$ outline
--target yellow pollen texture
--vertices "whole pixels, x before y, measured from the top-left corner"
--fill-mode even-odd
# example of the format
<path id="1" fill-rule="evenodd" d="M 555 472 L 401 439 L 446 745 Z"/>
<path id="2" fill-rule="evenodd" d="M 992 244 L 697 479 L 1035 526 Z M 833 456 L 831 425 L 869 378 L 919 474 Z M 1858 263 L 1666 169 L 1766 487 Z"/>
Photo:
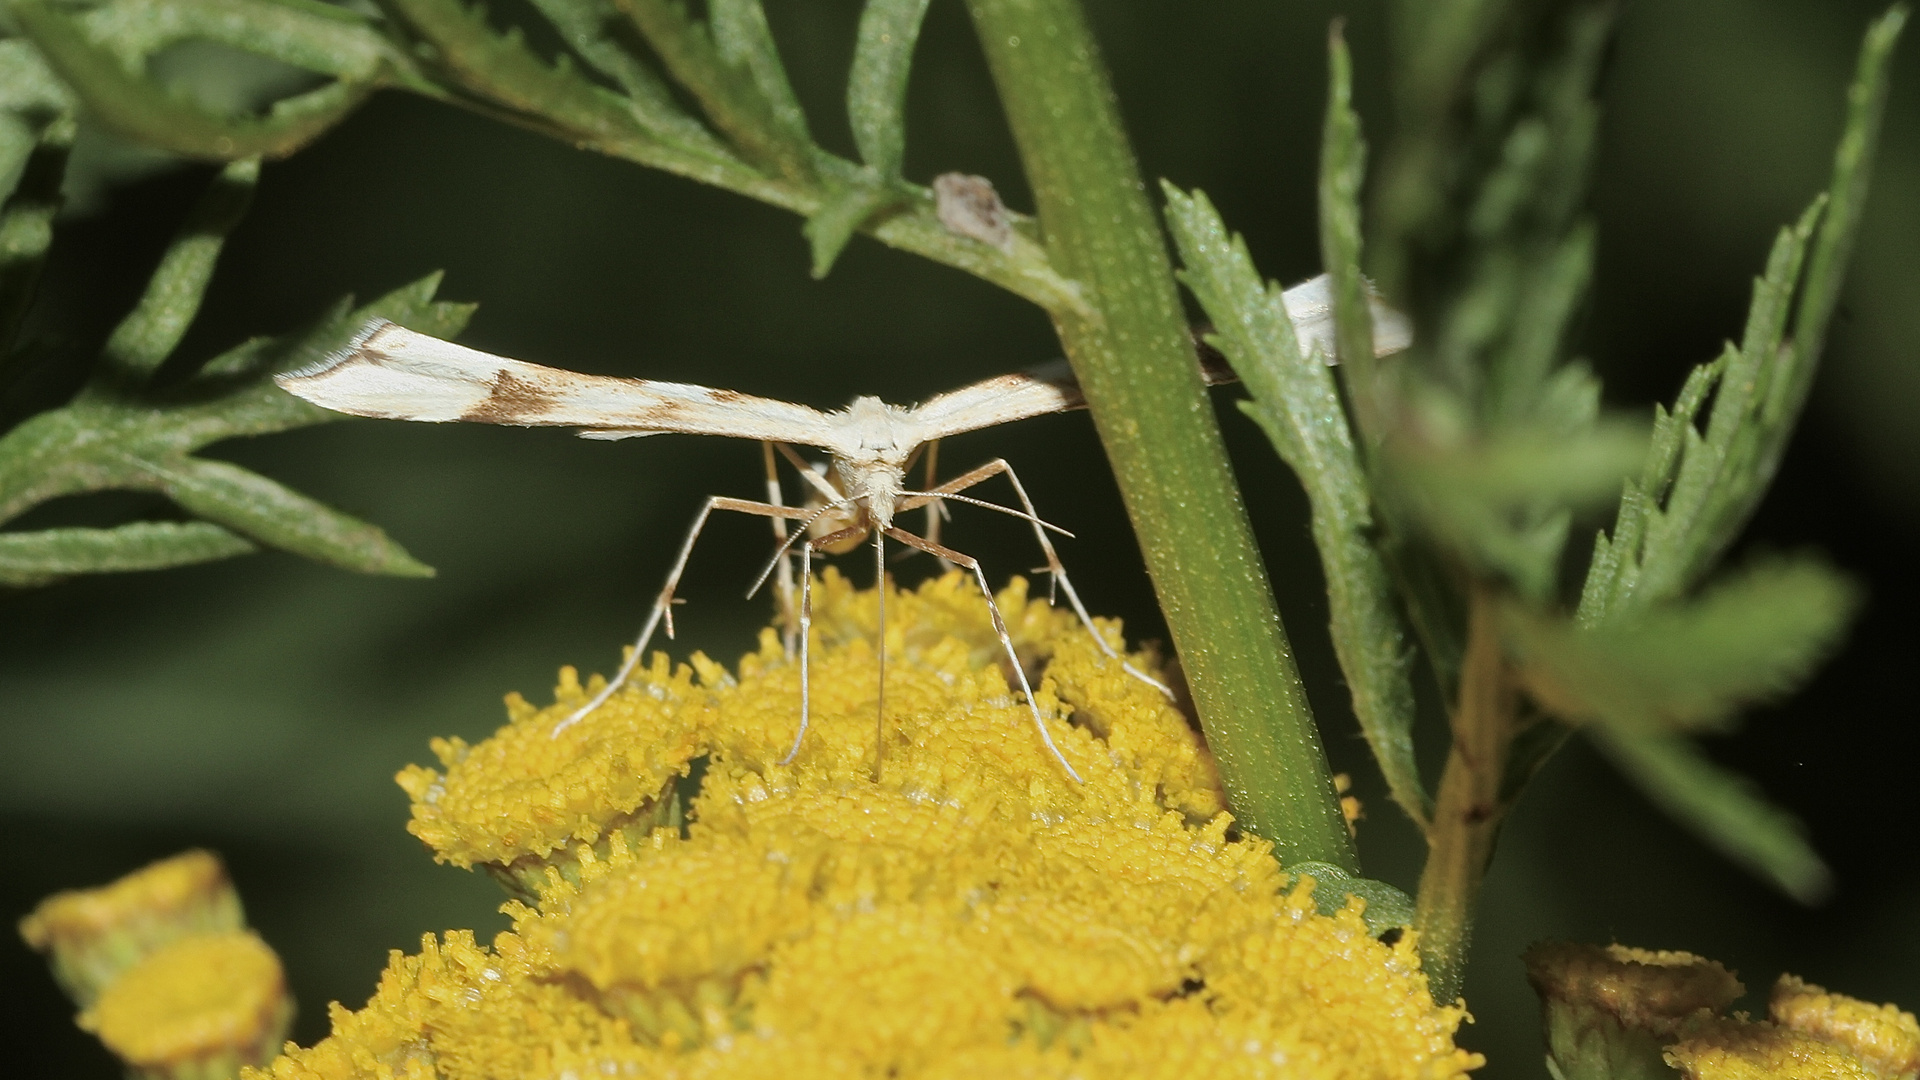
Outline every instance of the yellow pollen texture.
<path id="1" fill-rule="evenodd" d="M 678 667 L 657 654 L 605 705 L 554 739 L 553 728 L 603 683 L 564 672 L 551 706 L 508 698 L 509 723 L 481 744 L 436 740 L 439 768 L 412 766 L 398 778 L 413 800 L 412 830 L 444 861 L 493 873 L 510 889 L 512 928 L 483 946 L 464 930 L 426 938 L 415 955 L 394 954 L 373 998 L 357 1012 L 334 1005 L 332 1035 L 247 1074 L 247 1080 L 588 1080 L 599 1077 L 727 1078 L 1116 1077 L 1454 1078 L 1480 1063 L 1452 1042 L 1463 1012 L 1431 1002 L 1408 933 L 1391 947 L 1368 935 L 1357 899 L 1332 918 L 1315 913 L 1310 880 L 1286 875 L 1266 843 L 1233 830 L 1210 757 L 1183 715 L 1100 650 L 1079 623 L 1014 582 L 998 597 L 1051 737 L 1085 782 L 1075 783 L 1046 749 L 972 585 L 955 573 L 887 598 L 885 715 L 878 717 L 877 597 L 830 572 L 816 583 L 808 732 L 791 764 L 781 764 L 798 728 L 801 672 L 773 629 L 731 670 L 698 654 Z"/>
<path id="2" fill-rule="evenodd" d="M 239 930 L 185 937 L 155 951 L 116 980 L 79 1019 L 80 1026 L 95 1032 L 108 1047 L 135 1068 L 153 1068 L 220 1056 L 232 1056 L 283 1035 L 288 1006 L 282 969 L 274 952 L 252 932 Z"/>

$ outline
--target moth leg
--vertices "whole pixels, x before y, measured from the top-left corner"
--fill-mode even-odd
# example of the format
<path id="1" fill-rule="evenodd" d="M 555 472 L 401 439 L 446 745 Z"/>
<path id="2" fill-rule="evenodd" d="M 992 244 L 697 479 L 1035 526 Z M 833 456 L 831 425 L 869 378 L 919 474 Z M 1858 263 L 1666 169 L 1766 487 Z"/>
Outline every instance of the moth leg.
<path id="1" fill-rule="evenodd" d="M 876 703 L 876 737 L 873 776 L 875 783 L 880 783 L 884 758 L 885 740 L 884 710 L 886 665 L 886 599 L 887 595 L 883 530 L 875 530 L 877 619 L 877 659 L 878 671 Z"/>
<path id="2" fill-rule="evenodd" d="M 776 605 L 782 625 L 782 640 L 786 657 L 791 660 L 795 653 L 796 617 L 794 584 L 786 518 L 775 516 L 769 518 L 779 554 L 775 574 Z M 763 459 L 768 505 L 784 506 L 778 474 L 774 445 L 771 441 L 762 441 Z"/>
<path id="3" fill-rule="evenodd" d="M 778 763 L 784 766 L 791 763 L 797 755 L 809 725 L 810 710 L 809 643 L 812 618 L 811 599 L 811 555 L 814 545 L 806 543 L 801 545 L 801 592 L 799 612 L 800 716 L 799 727 L 789 751 Z"/>
<path id="4" fill-rule="evenodd" d="M 1017 677 L 1021 690 L 1025 693 L 1035 726 L 1048 750 L 1074 782 L 1083 782 L 1082 778 L 1057 747 L 1039 712 L 1032 688 L 1011 640 L 1010 634 L 995 601 L 981 565 L 974 558 L 896 528 L 887 528 L 884 533 L 901 542 L 972 571 L 987 603 L 993 627 Z"/>
<path id="5" fill-rule="evenodd" d="M 924 532 L 924 537 L 934 544 L 939 544 L 942 523 L 949 515 L 944 501 L 935 499 L 927 505 L 927 522 Z M 937 473 L 937 460 L 940 441 L 936 439 L 924 444 L 926 460 L 923 487 L 930 490 L 934 489 Z M 953 565 L 941 558 L 940 562 L 943 570 Z"/>
<path id="6" fill-rule="evenodd" d="M 812 620 L 811 597 L 811 555 L 815 549 L 823 550 L 849 537 L 859 535 L 866 527 L 860 524 L 822 537 L 810 538 L 800 545 L 802 563 L 801 574 L 801 597 L 799 625 L 801 688 L 801 714 L 799 727 L 789 751 L 778 763 L 784 765 L 791 763 L 797 754 L 809 726 L 810 710 L 809 679 L 810 632 Z M 817 510 L 801 524 L 799 535 L 804 535 L 813 518 L 819 516 Z"/>
<path id="7" fill-rule="evenodd" d="M 1012 466 L 1004 459 L 996 459 L 925 493 L 931 496 L 953 494 L 979 484 L 997 475 L 1004 475 L 1012 486 L 1046 559 L 1050 582 L 1050 604 L 1055 589 L 1065 594 L 1071 606 L 1104 655 L 1120 663 L 1124 671 L 1136 679 L 1153 687 L 1171 701 L 1176 697 L 1168 686 L 1135 667 L 1111 645 L 1095 625 L 1066 572 L 1030 498 Z"/>
<path id="8" fill-rule="evenodd" d="M 692 550 L 711 513 L 716 510 L 727 510 L 760 516 L 792 520 L 807 517 L 807 510 L 720 496 L 710 496 L 696 516 L 663 587 L 635 644 L 612 679 L 587 703 L 556 725 L 551 734 L 555 737 L 603 705 L 628 679 L 645 654 L 646 647 L 656 629 L 664 621 L 668 637 L 673 637 L 671 610 L 675 590 L 687 564 Z"/>

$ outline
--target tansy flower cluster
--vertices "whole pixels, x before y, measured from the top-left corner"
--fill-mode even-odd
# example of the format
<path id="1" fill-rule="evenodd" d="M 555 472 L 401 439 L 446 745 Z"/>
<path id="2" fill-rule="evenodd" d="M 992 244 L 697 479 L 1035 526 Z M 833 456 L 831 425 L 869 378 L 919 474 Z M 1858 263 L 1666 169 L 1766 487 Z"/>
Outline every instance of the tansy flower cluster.
<path id="1" fill-rule="evenodd" d="M 981 598 L 956 574 L 887 598 L 885 714 L 877 720 L 876 598 L 829 572 L 816 586 L 810 730 L 791 764 L 781 764 L 796 731 L 801 673 L 772 629 L 733 672 L 699 655 L 675 668 L 661 655 L 609 703 L 555 737 L 554 726 L 598 687 L 564 671 L 551 706 L 509 697 L 510 722 L 482 744 L 437 740 L 440 768 L 410 767 L 398 779 L 413 799 L 412 830 L 444 861 L 493 873 L 510 889 L 512 928 L 484 946 L 465 930 L 427 938 L 416 955 L 394 954 L 373 998 L 359 1011 L 333 1006 L 332 1034 L 311 1048 L 289 1050 L 249 1080 L 584 1080 L 589 1077 L 1126 1077 L 1456 1078 L 1480 1063 L 1451 1040 L 1463 1011 L 1431 1002 L 1408 937 L 1390 946 L 1368 934 L 1357 899 L 1330 916 L 1316 912 L 1311 878 L 1286 875 L 1264 841 L 1235 833 L 1210 759 L 1182 714 L 1100 651 L 1079 623 L 1012 584 L 999 598 L 1054 739 L 1085 781 L 1074 783 L 1046 750 L 1006 676 Z"/>
<path id="2" fill-rule="evenodd" d="M 1721 964 L 1684 952 L 1546 942 L 1527 951 L 1529 978 L 1543 1000 L 1551 1062 L 1567 1076 L 1659 1075 L 1664 1064 L 1686 1080 L 1913 1080 L 1920 1075 L 1920 1022 L 1892 1004 L 1877 1005 L 1827 991 L 1789 974 L 1781 976 L 1771 991 L 1766 1021 L 1722 1012 L 1745 992 L 1739 980 Z"/>

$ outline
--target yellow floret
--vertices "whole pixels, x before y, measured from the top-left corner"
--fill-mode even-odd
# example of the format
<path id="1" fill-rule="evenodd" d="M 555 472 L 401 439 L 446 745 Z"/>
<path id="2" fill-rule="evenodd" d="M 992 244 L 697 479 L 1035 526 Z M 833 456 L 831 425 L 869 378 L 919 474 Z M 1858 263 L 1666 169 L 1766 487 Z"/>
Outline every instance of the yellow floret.
<path id="1" fill-rule="evenodd" d="M 511 880 L 513 928 L 484 948 L 460 932 L 393 959 L 374 999 L 358 1012 L 335 1009 L 332 1036 L 273 1063 L 272 1080 L 586 1080 L 590 1077 L 779 1078 L 1222 1076 L 1452 1080 L 1480 1062 L 1451 1043 L 1463 1012 L 1431 1002 L 1408 936 L 1392 948 L 1367 935 L 1357 900 L 1333 918 L 1317 915 L 1307 880 L 1291 886 L 1265 841 L 1233 834 L 1211 760 L 1181 713 L 1101 651 L 1072 616 L 1028 599 L 1019 581 L 998 597 L 1051 737 L 1085 782 L 1074 782 L 1044 746 L 1025 701 L 1011 686 L 982 601 L 957 574 L 888 598 L 885 713 L 878 717 L 877 599 L 830 573 L 816 585 L 809 730 L 792 762 L 782 764 L 797 732 L 800 670 L 771 630 L 733 674 L 701 656 L 674 671 L 658 656 L 643 678 L 556 740 L 549 735 L 587 691 L 566 678 L 552 707 L 511 703 L 512 723 L 482 745 L 438 744 L 443 770 L 412 768 L 401 779 L 416 802 L 413 829 L 449 862 L 484 865 Z"/>
<path id="2" fill-rule="evenodd" d="M 80 1014 L 79 1025 L 92 1032 L 139 1074 L 165 1077 L 230 1076 L 242 1064 L 263 1061 L 283 1036 L 292 1013 L 281 966 L 274 952 L 251 931 L 229 931 L 183 937 L 153 952 L 109 985 L 92 1007 Z"/>
<path id="3" fill-rule="evenodd" d="M 1788 1028 L 1733 1019 L 1718 1019 L 1702 1024 L 1667 1052 L 1666 1060 L 1688 1080 L 1879 1080 L 1883 1079 L 1844 1046 Z"/>
<path id="4" fill-rule="evenodd" d="M 1666 1039 L 1672 1037 L 1703 1010 L 1712 1015 L 1727 1007 L 1746 990 L 1739 980 L 1721 964 L 1687 952 L 1643 949 L 1614 944 L 1606 946 L 1550 942 L 1529 947 L 1525 955 L 1529 980 L 1550 1009 L 1560 1005 L 1599 1009 L 1627 1028 Z"/>
<path id="5" fill-rule="evenodd" d="M 1910 1079 L 1920 1072 L 1920 1025 L 1912 1013 L 1905 1012 L 1890 1004 L 1879 1005 L 1827 991 L 1791 975 L 1783 974 L 1772 990 L 1768 1015 L 1778 1024 L 1845 1046 L 1880 1077 Z"/>
<path id="6" fill-rule="evenodd" d="M 202 850 L 191 850 L 153 863 L 100 888 L 63 891 L 45 899 L 19 925 L 20 934 L 33 949 L 50 953 L 55 975 L 73 998 L 85 1008 L 120 974 L 157 948 L 187 935 L 239 929 L 243 924 L 239 900 L 217 856 Z"/>

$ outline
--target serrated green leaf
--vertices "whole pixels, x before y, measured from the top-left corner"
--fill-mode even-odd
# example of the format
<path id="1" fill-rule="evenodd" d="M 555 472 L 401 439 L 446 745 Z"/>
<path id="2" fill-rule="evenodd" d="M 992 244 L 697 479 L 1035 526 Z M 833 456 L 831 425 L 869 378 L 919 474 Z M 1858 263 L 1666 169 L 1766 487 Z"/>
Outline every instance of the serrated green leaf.
<path id="1" fill-rule="evenodd" d="M 1806 904 L 1820 903 L 1831 891 L 1832 873 L 1805 839 L 1804 828 L 1793 816 L 1766 800 L 1750 781 L 1711 762 L 1683 737 L 1653 732 L 1632 732 L 1600 727 L 1591 733 L 1597 746 L 1657 804 L 1735 862 L 1747 867 L 1788 895 Z"/>
<path id="2" fill-rule="evenodd" d="M 162 491 L 188 511 L 268 545 L 323 562 L 366 573 L 414 577 L 433 576 L 433 569 L 415 559 L 377 527 L 335 510 L 253 472 L 227 463 L 199 458 L 182 458 L 167 462 L 154 462 L 146 465 Z"/>
<path id="3" fill-rule="evenodd" d="M 841 252 L 857 231 L 877 214 L 906 201 L 909 196 L 874 177 L 867 182 L 838 187 L 818 211 L 807 219 L 802 231 L 810 243 L 812 259 L 812 276 L 817 279 L 825 277 Z"/>
<path id="4" fill-rule="evenodd" d="M 1516 608 L 1507 613 L 1509 638 L 1525 686 L 1538 701 L 1570 722 L 1597 721 L 1631 730 L 1696 729 L 1721 724 L 1738 706 L 1792 690 L 1836 644 L 1857 602 L 1857 592 L 1842 576 L 1819 562 L 1800 560 L 1759 564 L 1714 586 L 1697 599 L 1643 610 L 1590 629 Z"/>
<path id="5" fill-rule="evenodd" d="M 369 84 L 340 81 L 276 102 L 264 118 L 225 118 L 212 115 L 133 74 L 113 54 L 90 43 L 74 21 L 38 0 L 16 0 L 11 10 L 53 70 L 81 99 L 88 116 L 117 131 L 167 151 L 195 158 L 225 161 L 257 156 L 277 157 L 289 154 L 323 132 L 355 108 L 372 88 Z"/>
<path id="6" fill-rule="evenodd" d="M 1825 202 L 1817 198 L 1795 226 L 1782 230 L 1770 254 L 1766 274 L 1756 282 L 1743 344 L 1723 357 L 1704 436 L 1686 425 L 1668 493 L 1658 512 L 1647 514 L 1637 564 L 1636 590 L 1645 604 L 1679 595 L 1698 581 L 1735 537 L 1771 479 L 1772 467 L 1761 468 L 1760 447 L 1776 434 L 1758 414 L 1776 379 L 1791 378 L 1800 354 L 1783 344 L 1789 301 L 1801 273 L 1807 246 Z"/>
<path id="7" fill-rule="evenodd" d="M 1430 800 L 1420 779 L 1412 744 L 1414 705 L 1408 667 L 1408 648 L 1384 563 L 1369 538 L 1373 523 L 1366 481 L 1331 370 L 1316 356 L 1304 356 L 1278 288 L 1262 280 L 1240 236 L 1230 235 L 1204 193 L 1185 194 L 1164 183 L 1168 223 L 1182 256 L 1182 278 L 1216 326 L 1211 342 L 1225 354 L 1254 398 L 1240 407 L 1261 426 L 1309 494 L 1313 531 L 1327 581 L 1332 636 L 1361 729 L 1386 778 L 1393 798 L 1424 829 L 1430 814 Z"/>
<path id="8" fill-rule="evenodd" d="M 143 571 L 216 560 L 257 551 L 255 544 L 215 524 L 204 522 L 136 522 L 112 528 L 65 528 L 0 534 L 0 585 L 19 587 L 45 584 L 63 577 L 84 573 Z"/>
<path id="9" fill-rule="evenodd" d="M 859 24 L 855 50 L 848 78 L 847 105 L 855 143 L 864 162 L 888 180 L 899 178 L 904 160 L 905 134 L 904 107 L 912 56 L 929 0 L 867 0 Z"/>
<path id="10" fill-rule="evenodd" d="M 1897 5 L 1869 28 L 1861 47 L 1829 191 L 1775 239 L 1764 274 L 1756 281 L 1742 343 L 1693 373 L 1671 415 L 1660 414 L 1653 457 L 1640 482 L 1627 488 L 1611 538 L 1597 549 L 1582 595 L 1581 621 L 1596 626 L 1622 612 L 1682 595 L 1699 582 L 1736 538 L 1769 486 L 1810 386 L 1847 257 L 1854 242 L 1878 138 L 1889 76 L 1888 58 L 1906 20 L 1905 6 Z M 1709 390 L 1715 392 L 1704 433 L 1693 424 L 1694 416 Z"/>
<path id="11" fill-rule="evenodd" d="M 229 163 L 210 186 L 162 258 L 135 308 L 115 327 L 104 348 L 104 358 L 116 374 L 139 382 L 151 376 L 173 351 L 198 312 L 226 237 L 248 209 L 259 177 L 260 159 L 251 158 Z"/>
<path id="12" fill-rule="evenodd" d="M 1413 925 L 1415 907 L 1414 900 L 1403 891 L 1385 882 L 1352 875 L 1332 864 L 1320 862 L 1301 862 L 1288 865 L 1285 869 L 1291 874 L 1311 876 L 1315 882 L 1313 899 L 1317 913 L 1330 917 L 1345 908 L 1348 896 L 1356 896 L 1366 902 L 1362 917 L 1369 933 L 1377 937 L 1389 930 Z"/>
<path id="13" fill-rule="evenodd" d="M 1646 463 L 1638 480 L 1626 483 L 1612 536 L 1599 534 L 1576 616 L 1582 626 L 1597 626 L 1616 608 L 1628 602 L 1638 582 L 1642 546 L 1649 520 L 1659 513 L 1659 504 L 1665 499 L 1684 448 L 1698 441 L 1694 418 L 1735 354 L 1732 346 L 1717 360 L 1694 368 L 1670 411 L 1658 404 Z"/>

